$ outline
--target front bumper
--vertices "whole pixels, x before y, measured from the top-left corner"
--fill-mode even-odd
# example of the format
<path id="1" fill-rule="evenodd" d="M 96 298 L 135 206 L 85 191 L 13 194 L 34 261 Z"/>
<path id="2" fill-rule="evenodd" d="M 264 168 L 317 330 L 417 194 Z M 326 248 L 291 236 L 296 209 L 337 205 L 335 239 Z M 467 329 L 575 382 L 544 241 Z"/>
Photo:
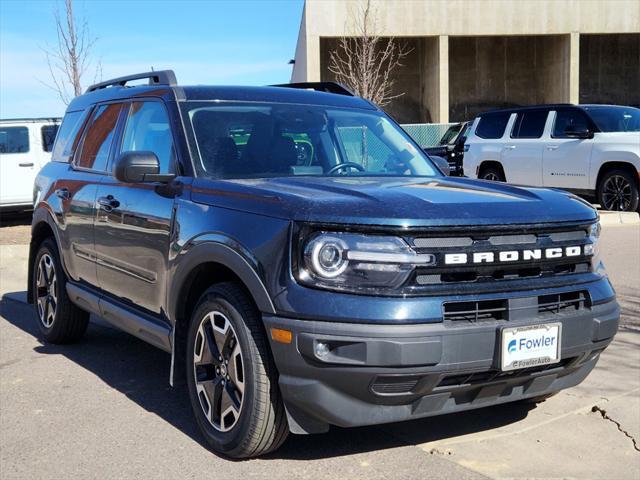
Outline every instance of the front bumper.
<path id="1" fill-rule="evenodd" d="M 394 422 L 466 410 L 544 395 L 579 384 L 595 366 L 600 354 L 612 340 L 617 330 L 620 312 L 616 301 L 612 299 L 607 302 L 572 311 L 526 315 L 519 314 L 502 321 L 456 322 L 449 321 L 426 324 L 382 325 L 301 320 L 264 315 L 267 332 L 272 328 L 288 329 L 293 333 L 293 343 L 285 344 L 271 340 L 272 351 L 280 375 L 279 384 L 287 410 L 290 429 L 295 433 L 318 433 L 326 431 L 330 425 L 349 427 Z M 506 372 L 500 372 L 500 331 L 502 327 L 549 323 L 562 322 L 561 360 L 558 364 Z M 322 357 L 317 355 L 315 346 L 319 342 L 330 345 L 330 352 Z"/>

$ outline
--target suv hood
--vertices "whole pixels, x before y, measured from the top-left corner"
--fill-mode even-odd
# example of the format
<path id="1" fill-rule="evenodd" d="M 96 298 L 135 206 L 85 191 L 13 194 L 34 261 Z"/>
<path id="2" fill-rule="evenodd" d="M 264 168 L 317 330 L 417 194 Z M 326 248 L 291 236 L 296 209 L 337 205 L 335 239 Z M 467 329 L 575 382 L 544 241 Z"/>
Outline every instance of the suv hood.
<path id="1" fill-rule="evenodd" d="M 379 225 L 406 227 L 551 223 L 595 220 L 598 214 L 588 203 L 571 194 L 558 190 L 539 188 L 525 188 L 499 183 L 461 178 L 409 178 L 403 177 L 383 178 L 338 176 L 334 177 L 286 177 L 267 179 L 235 180 L 218 180 L 196 179 L 192 185 L 192 199 L 196 202 L 291 220 L 324 223 Z"/>

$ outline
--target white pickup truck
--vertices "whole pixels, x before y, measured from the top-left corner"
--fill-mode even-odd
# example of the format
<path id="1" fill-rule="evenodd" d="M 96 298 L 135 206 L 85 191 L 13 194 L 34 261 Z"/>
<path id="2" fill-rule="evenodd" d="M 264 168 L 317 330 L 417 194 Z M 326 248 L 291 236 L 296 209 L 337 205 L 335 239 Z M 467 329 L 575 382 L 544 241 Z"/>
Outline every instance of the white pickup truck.
<path id="1" fill-rule="evenodd" d="M 40 169 L 51 159 L 51 152 L 60 122 L 60 118 L 39 118 L 37 119 L 22 119 L 0 120 L 0 210 L 5 211 L 13 211 L 26 210 L 33 207 L 33 187 L 35 178 Z"/>
<path id="2" fill-rule="evenodd" d="M 600 105 L 579 105 L 561 104 L 524 107 L 489 112 L 479 115 L 472 124 L 464 148 L 464 170 L 467 175 L 487 180 L 502 181 L 518 184 L 561 188 L 589 198 L 595 198 L 605 210 L 637 211 L 639 207 L 640 175 L 640 109 L 632 107 Z"/>

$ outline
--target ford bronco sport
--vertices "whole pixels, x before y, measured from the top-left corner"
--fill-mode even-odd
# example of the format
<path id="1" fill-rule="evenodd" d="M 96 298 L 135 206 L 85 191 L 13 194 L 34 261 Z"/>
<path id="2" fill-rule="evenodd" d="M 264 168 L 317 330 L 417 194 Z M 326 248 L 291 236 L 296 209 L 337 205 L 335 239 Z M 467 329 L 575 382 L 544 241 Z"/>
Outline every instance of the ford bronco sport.
<path id="1" fill-rule="evenodd" d="M 35 306 L 38 325 L 46 342 L 63 343 L 78 340 L 86 330 L 90 312 L 171 354 L 171 382 L 184 377 L 197 424 L 213 450 L 234 457 L 253 457 L 276 449 L 290 433 L 320 433 L 334 425 L 345 427 L 400 421 L 522 400 L 538 400 L 583 381 L 617 331 L 619 311 L 614 292 L 598 257 L 599 218 L 593 208 L 572 194 L 540 188 L 518 188 L 504 184 L 443 176 L 416 143 L 380 109 L 336 84 L 325 83 L 266 87 L 178 87 L 172 71 L 163 71 L 120 78 L 96 85 L 70 103 L 55 143 L 53 159 L 37 176 L 30 256 L 29 299 Z M 149 84 L 128 86 L 140 78 Z"/>

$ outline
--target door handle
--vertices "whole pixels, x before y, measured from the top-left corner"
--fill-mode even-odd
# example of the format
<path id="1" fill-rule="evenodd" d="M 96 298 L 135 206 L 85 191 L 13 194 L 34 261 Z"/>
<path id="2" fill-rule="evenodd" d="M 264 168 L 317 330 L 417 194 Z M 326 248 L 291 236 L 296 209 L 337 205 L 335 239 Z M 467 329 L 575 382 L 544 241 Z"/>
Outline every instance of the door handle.
<path id="1" fill-rule="evenodd" d="M 508 145 L 503 148 L 506 150 L 512 150 L 516 148 L 516 146 L 514 145 Z"/>
<path id="2" fill-rule="evenodd" d="M 21 162 L 23 163 L 19 163 L 19 167 L 33 167 L 34 165 L 34 163 L 32 162 Z"/>
<path id="3" fill-rule="evenodd" d="M 107 196 L 98 198 L 98 203 L 101 209 L 107 212 L 110 212 L 119 207 L 120 202 L 115 199 L 111 194 Z"/>
<path id="4" fill-rule="evenodd" d="M 552 146 L 547 146 L 546 149 L 550 151 L 552 151 L 558 149 L 559 146 L 557 145 L 550 145 Z"/>
<path id="5" fill-rule="evenodd" d="M 55 193 L 57 197 L 63 200 L 68 200 L 70 197 L 70 193 L 68 189 L 66 188 L 60 188 L 55 191 Z"/>

